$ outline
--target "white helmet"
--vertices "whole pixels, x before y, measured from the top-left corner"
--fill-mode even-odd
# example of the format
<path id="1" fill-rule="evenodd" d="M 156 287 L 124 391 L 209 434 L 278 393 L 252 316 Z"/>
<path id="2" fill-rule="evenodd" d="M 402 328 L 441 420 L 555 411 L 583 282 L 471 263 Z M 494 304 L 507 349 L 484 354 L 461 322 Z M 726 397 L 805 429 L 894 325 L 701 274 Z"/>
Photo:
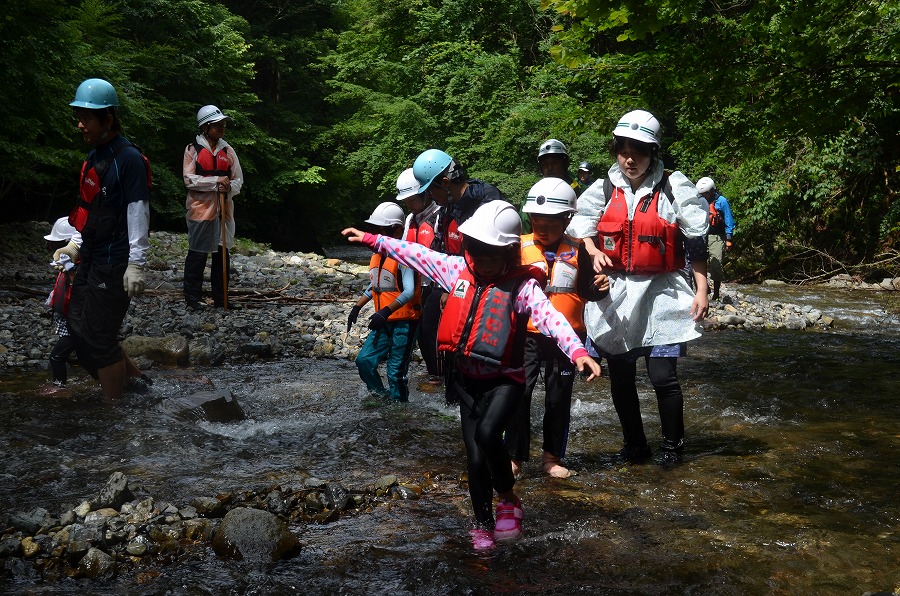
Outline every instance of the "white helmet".
<path id="1" fill-rule="evenodd" d="M 471 217 L 459 226 L 458 231 L 463 235 L 493 246 L 508 246 L 520 242 L 521 230 L 521 219 L 514 206 L 503 200 L 494 200 L 480 206 Z"/>
<path id="2" fill-rule="evenodd" d="M 660 146 L 660 122 L 650 113 L 643 110 L 634 110 L 621 117 L 616 126 L 613 132 L 614 136 L 634 139 L 641 142 Z"/>
<path id="3" fill-rule="evenodd" d="M 207 105 L 200 108 L 197 113 L 198 127 L 202 127 L 206 124 L 214 123 L 229 118 L 229 117 L 223 114 L 219 108 L 213 105 Z"/>
<path id="4" fill-rule="evenodd" d="M 576 194 L 571 185 L 559 178 L 550 177 L 541 179 L 529 190 L 523 210 L 524 213 L 543 215 L 555 215 L 572 213 L 576 212 Z"/>
<path id="5" fill-rule="evenodd" d="M 398 193 L 396 196 L 396 201 L 401 201 L 415 196 L 419 194 L 421 185 L 415 176 L 412 168 L 408 168 L 401 173 L 397 178 L 396 185 Z"/>
<path id="6" fill-rule="evenodd" d="M 546 155 L 557 154 L 569 157 L 568 151 L 564 143 L 556 139 L 551 138 L 544 141 L 540 144 L 538 154 L 538 160 L 539 160 Z"/>
<path id="7" fill-rule="evenodd" d="M 69 224 L 68 217 L 65 216 L 58 219 L 53 225 L 50 233 L 44 236 L 45 239 L 49 241 L 66 241 L 70 240 L 76 231 L 74 227 Z"/>
<path id="8" fill-rule="evenodd" d="M 709 177 L 702 177 L 697 181 L 696 186 L 698 193 L 704 193 L 715 189 L 715 184 L 713 180 Z"/>
<path id="9" fill-rule="evenodd" d="M 383 202 L 376 207 L 369 218 L 364 222 L 381 227 L 389 227 L 399 225 L 403 225 L 404 215 L 402 208 L 396 202 Z"/>

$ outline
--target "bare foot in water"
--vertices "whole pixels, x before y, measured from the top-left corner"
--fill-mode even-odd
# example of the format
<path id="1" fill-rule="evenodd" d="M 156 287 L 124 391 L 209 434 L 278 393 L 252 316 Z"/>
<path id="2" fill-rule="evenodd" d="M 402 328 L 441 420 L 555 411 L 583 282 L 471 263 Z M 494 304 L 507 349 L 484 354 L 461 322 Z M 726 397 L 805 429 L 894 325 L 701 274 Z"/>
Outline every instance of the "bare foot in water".
<path id="1" fill-rule="evenodd" d="M 511 467 L 514 478 L 519 479 L 522 477 L 523 462 L 512 459 L 511 462 Z"/>
<path id="2" fill-rule="evenodd" d="M 545 473 L 554 478 L 567 478 L 576 474 L 561 464 L 561 459 L 547 452 L 544 452 L 542 458 L 542 468 Z"/>

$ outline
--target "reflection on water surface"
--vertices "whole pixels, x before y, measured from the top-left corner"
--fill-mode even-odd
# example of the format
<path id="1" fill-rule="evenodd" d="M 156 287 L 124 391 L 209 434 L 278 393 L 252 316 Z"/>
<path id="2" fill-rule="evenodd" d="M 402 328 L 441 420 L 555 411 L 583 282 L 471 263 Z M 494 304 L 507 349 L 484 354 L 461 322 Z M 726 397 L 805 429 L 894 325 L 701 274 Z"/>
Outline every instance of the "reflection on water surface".
<path id="1" fill-rule="evenodd" d="M 33 390 L 45 375 L 11 375 L 0 379 L 0 413 L 6 421 L 0 444 L 0 504 L 4 509 L 42 506 L 53 511 L 93 495 L 113 471 L 120 470 L 155 497 L 179 503 L 197 496 L 298 481 L 308 475 L 362 486 L 389 472 L 412 482 L 426 474 L 437 480 L 421 500 L 397 502 L 329 524 L 294 527 L 305 547 L 296 559 L 261 568 L 217 560 L 208 549 L 198 549 L 181 562 L 98 585 L 67 579 L 58 590 L 145 594 L 248 593 L 368 593 L 415 594 L 528 593 L 551 594 L 858 594 L 900 587 L 900 485 L 897 377 L 900 367 L 897 335 L 718 332 L 692 343 L 680 367 L 686 393 L 687 450 L 684 464 L 677 469 L 624 465 L 613 456 L 620 446 L 620 432 L 605 381 L 578 385 L 567 461 L 579 474 L 567 481 L 543 478 L 533 460 L 519 486 L 525 507 L 525 539 L 486 555 L 472 553 L 466 539 L 470 512 L 465 488 L 458 480 L 464 465 L 456 411 L 443 406 L 441 395 L 413 391 L 410 405 L 374 407 L 363 394 L 352 362 L 306 361 L 216 369 L 155 371 L 153 392 L 108 405 L 97 401 L 93 383 L 75 384 L 76 399 L 36 397 Z M 230 425 L 173 419 L 161 402 L 211 387 L 229 389 L 247 412 L 247 420 Z M 654 396 L 645 378 L 640 387 L 648 437 L 659 435 Z M 11 581 L 8 591 L 57 590 L 26 575 Z M 534 437 L 533 454 L 538 454 L 540 436 Z M 543 412 L 534 408 L 535 429 Z"/>

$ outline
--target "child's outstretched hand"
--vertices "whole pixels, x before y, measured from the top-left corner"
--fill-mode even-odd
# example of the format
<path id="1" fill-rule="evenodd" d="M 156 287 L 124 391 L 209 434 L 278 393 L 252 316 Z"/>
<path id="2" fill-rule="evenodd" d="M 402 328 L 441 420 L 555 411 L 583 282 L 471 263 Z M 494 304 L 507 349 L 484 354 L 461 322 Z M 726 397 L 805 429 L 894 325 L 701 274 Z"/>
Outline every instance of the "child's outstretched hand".
<path id="1" fill-rule="evenodd" d="M 609 277 L 605 274 L 600 273 L 594 276 L 594 285 L 598 291 L 603 292 L 609 291 L 610 287 Z"/>
<path id="2" fill-rule="evenodd" d="M 342 230 L 341 234 L 347 237 L 348 241 L 352 243 L 363 243 L 364 234 L 365 233 L 355 228 L 347 228 Z"/>
<path id="3" fill-rule="evenodd" d="M 583 356 L 576 359 L 575 363 L 578 371 L 583 373 L 586 369 L 590 371 L 591 374 L 587 377 L 586 381 L 591 381 L 596 378 L 600 378 L 602 375 L 602 370 L 599 364 L 591 356 Z"/>

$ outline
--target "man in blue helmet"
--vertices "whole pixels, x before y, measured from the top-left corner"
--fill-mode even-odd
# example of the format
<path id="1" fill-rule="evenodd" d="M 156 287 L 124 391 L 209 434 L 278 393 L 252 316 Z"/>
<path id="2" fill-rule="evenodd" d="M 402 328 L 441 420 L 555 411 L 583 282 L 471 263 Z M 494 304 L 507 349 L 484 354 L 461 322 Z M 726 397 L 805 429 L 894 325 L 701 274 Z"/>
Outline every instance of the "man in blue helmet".
<path id="1" fill-rule="evenodd" d="M 454 255 L 462 255 L 462 237 L 458 230 L 459 225 L 471 217 L 479 206 L 494 200 L 508 200 L 496 187 L 477 179 L 468 178 L 459 162 L 443 151 L 436 149 L 428 149 L 417 157 L 413 166 L 413 172 L 420 185 L 420 193 L 428 192 L 436 203 L 445 208 L 447 217 L 442 217 L 439 233 L 443 252 Z"/>
<path id="2" fill-rule="evenodd" d="M 118 96 L 112 85 L 103 79 L 86 79 L 76 90 L 75 98 L 71 103 L 83 140 L 92 147 L 82 167 L 79 196 L 68 221 L 78 232 L 67 245 L 54 252 L 54 261 L 58 262 L 63 254 L 80 263 L 72 288 L 68 318 L 69 329 L 75 340 L 80 364 L 100 382 L 105 398 L 121 398 L 128 378 L 141 375 L 119 345 L 118 334 L 132 297 L 142 294 L 145 286 L 144 271 L 149 245 L 149 224 L 150 174 L 149 164 L 136 146 L 122 136 L 118 112 Z"/>
<path id="3" fill-rule="evenodd" d="M 495 187 L 477 179 L 469 179 L 458 161 L 442 150 L 436 149 L 428 149 L 420 154 L 416 159 L 413 166 L 413 173 L 420 186 L 418 193 L 430 196 L 442 209 L 435 232 L 436 243 L 435 249 L 448 254 L 462 255 L 462 237 L 458 230 L 459 226 L 473 215 L 479 206 L 494 200 L 506 200 L 505 196 Z M 435 291 L 430 292 L 423 305 L 421 327 L 429 329 L 434 328 L 436 333 L 437 323 L 441 316 L 442 306 L 446 301 L 448 294 L 435 285 Z"/>

